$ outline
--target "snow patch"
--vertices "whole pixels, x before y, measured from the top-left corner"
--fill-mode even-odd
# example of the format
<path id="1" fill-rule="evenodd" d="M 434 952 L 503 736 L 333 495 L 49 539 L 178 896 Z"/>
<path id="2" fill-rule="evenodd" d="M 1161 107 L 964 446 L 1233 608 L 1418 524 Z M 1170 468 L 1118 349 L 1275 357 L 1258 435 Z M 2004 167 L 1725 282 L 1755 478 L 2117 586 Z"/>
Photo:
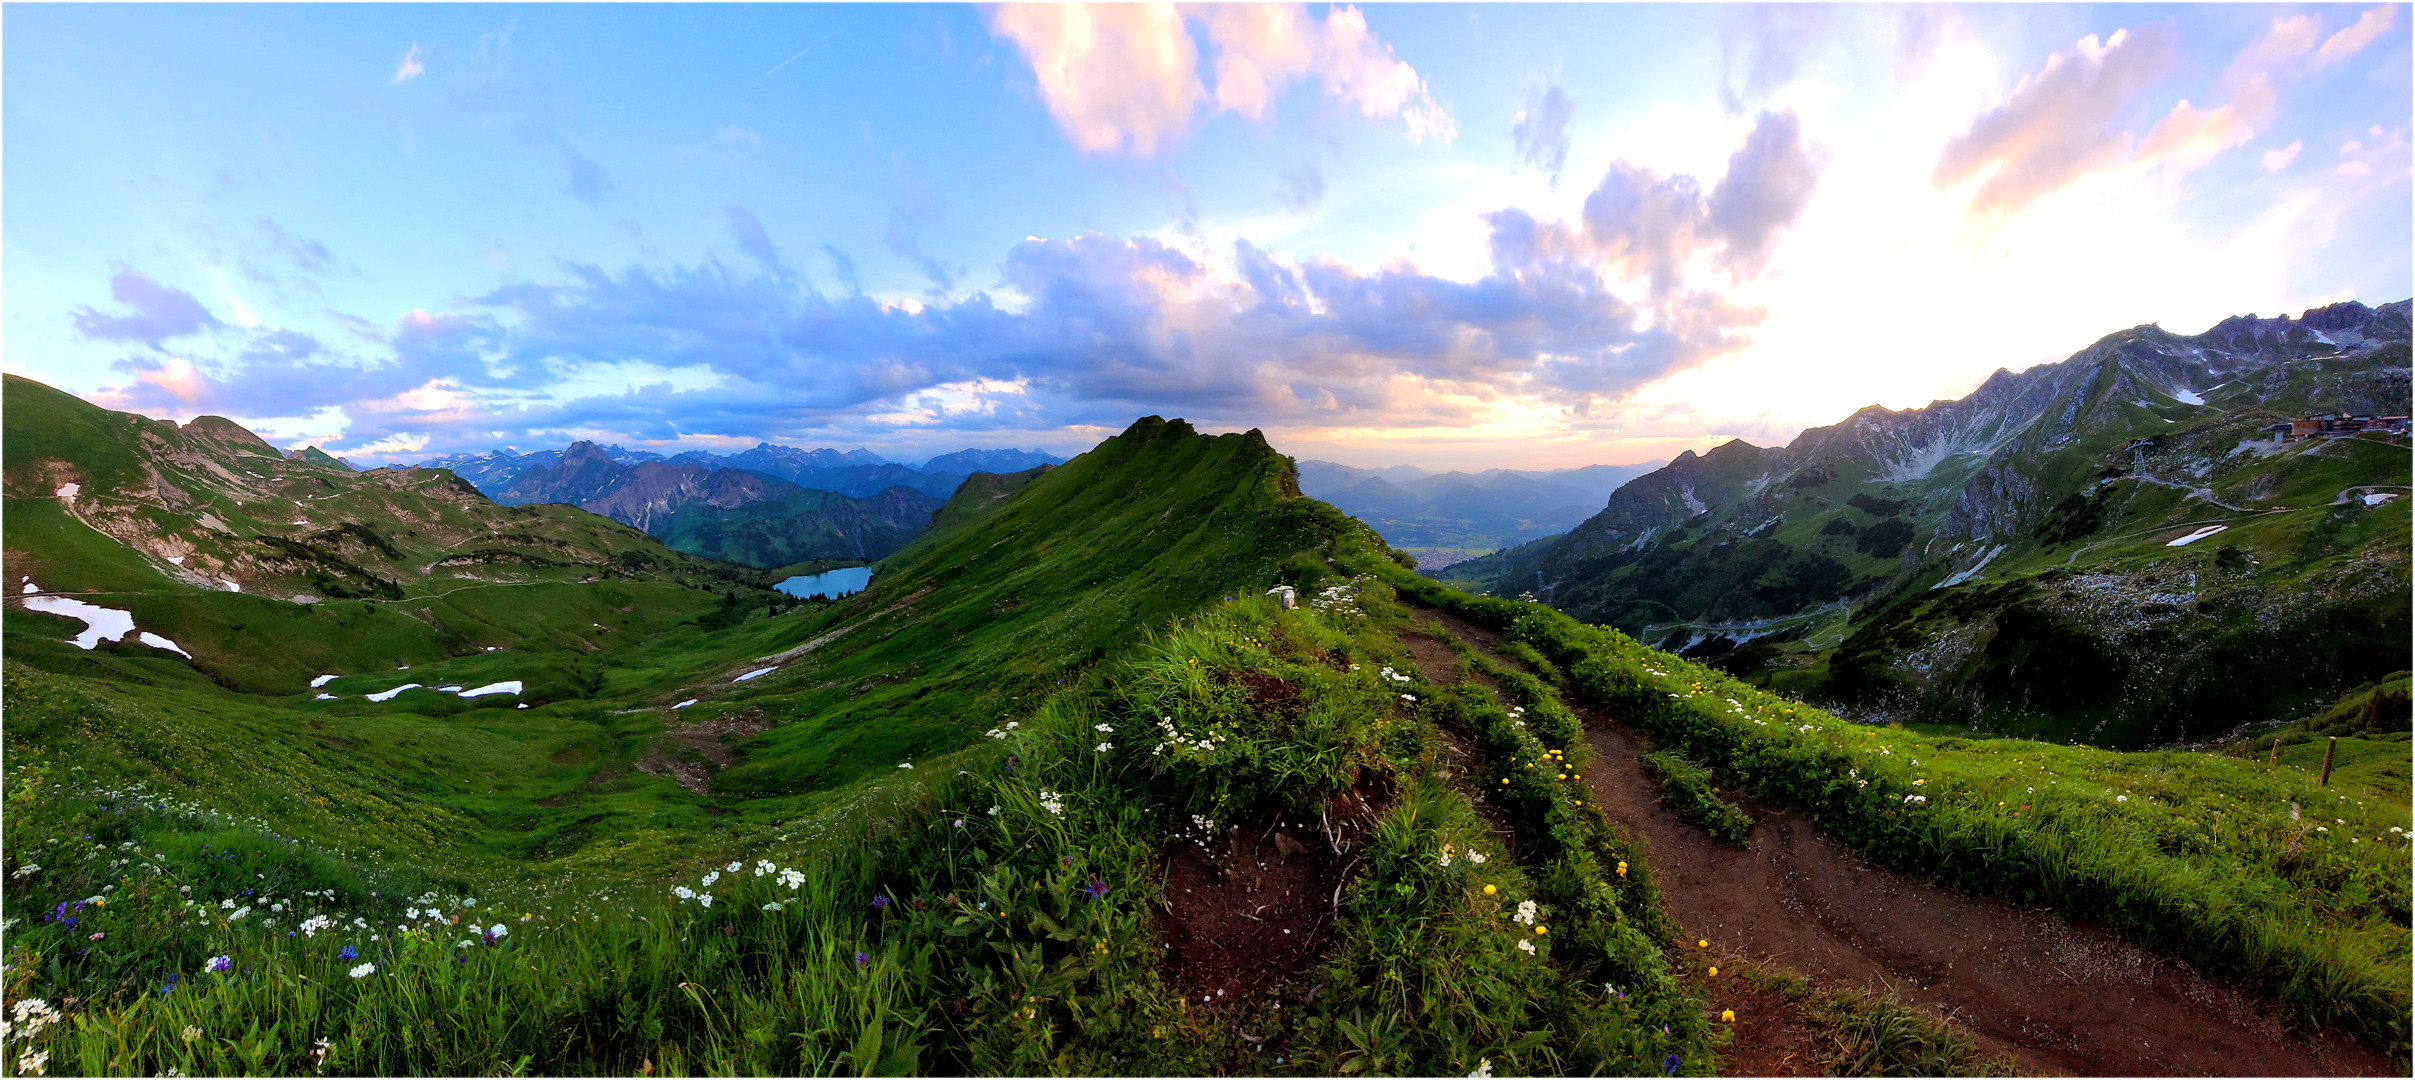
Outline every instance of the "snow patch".
<path id="1" fill-rule="evenodd" d="M 681 709 L 697 704 L 698 699 L 691 698 L 682 701 L 672 706 L 672 710 Z"/>
<path id="2" fill-rule="evenodd" d="M 2173 395 L 2177 400 L 2190 405 L 2205 405 L 2205 400 L 2198 393 L 2184 387 L 2173 390 Z"/>
<path id="3" fill-rule="evenodd" d="M 121 640 L 135 629 L 130 611 L 105 608 L 65 597 L 41 596 L 24 602 L 26 608 L 76 619 L 86 623 L 86 629 L 73 639 L 73 644 L 82 649 L 92 650 L 103 640 Z M 26 591 L 36 591 L 29 582 Z"/>
<path id="4" fill-rule="evenodd" d="M 322 692 L 317 694 L 315 700 L 336 700 L 336 695 Z"/>
<path id="5" fill-rule="evenodd" d="M 386 691 L 366 695 L 367 700 L 374 702 L 384 702 L 392 699 L 408 689 L 422 688 L 422 684 L 414 683 L 408 683 Z"/>
<path id="6" fill-rule="evenodd" d="M 2227 529 L 2228 525 L 2213 525 L 2201 528 L 2183 537 L 2167 542 L 2166 547 L 2183 547 Z"/>
<path id="7" fill-rule="evenodd" d="M 509 694 L 516 695 L 523 692 L 523 683 L 519 680 L 508 680 L 488 684 L 460 692 L 459 697 L 468 698 L 497 694 Z"/>
<path id="8" fill-rule="evenodd" d="M 742 682 L 751 680 L 778 670 L 777 666 L 754 670 L 736 677 L 732 682 Z"/>
<path id="9" fill-rule="evenodd" d="M 72 501 L 80 494 L 80 484 L 73 482 L 62 484 L 56 491 L 56 496 Z"/>
<path id="10" fill-rule="evenodd" d="M 22 592 L 27 595 L 37 594 L 41 591 L 38 586 L 28 580 L 24 583 Z"/>
<path id="11" fill-rule="evenodd" d="M 180 555 L 174 556 L 167 556 L 166 560 L 175 565 L 182 566 L 184 562 L 185 556 Z"/>
<path id="12" fill-rule="evenodd" d="M 314 689 L 321 687 L 339 677 L 337 674 L 319 675 L 311 681 L 309 686 Z"/>
<path id="13" fill-rule="evenodd" d="M 170 639 L 150 632 L 140 632 L 139 639 L 142 643 L 154 647 L 174 652 L 187 658 L 192 659 L 191 655 Z"/>
<path id="14" fill-rule="evenodd" d="M 2396 493 L 2367 493 L 2361 497 L 2364 505 L 2368 507 L 2376 506 L 2398 497 Z"/>
<path id="15" fill-rule="evenodd" d="M 238 593 L 242 591 L 241 586 L 233 580 L 221 579 L 221 583 L 227 591 Z"/>
<path id="16" fill-rule="evenodd" d="M 2006 550 L 2008 545 L 1999 544 L 1989 548 L 1975 565 L 1951 575 L 1931 587 L 1930 591 L 1956 586 L 1969 580 L 1983 570 L 1993 559 Z"/>

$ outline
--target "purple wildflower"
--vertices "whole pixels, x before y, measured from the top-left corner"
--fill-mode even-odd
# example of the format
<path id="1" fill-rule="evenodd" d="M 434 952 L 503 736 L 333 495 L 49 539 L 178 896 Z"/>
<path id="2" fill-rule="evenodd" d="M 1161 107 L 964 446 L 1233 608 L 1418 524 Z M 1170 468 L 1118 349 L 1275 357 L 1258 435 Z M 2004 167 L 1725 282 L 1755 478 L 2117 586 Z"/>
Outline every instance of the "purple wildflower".
<path id="1" fill-rule="evenodd" d="M 340 959 L 347 961 L 353 960 L 357 958 L 357 953 L 353 946 L 345 945 L 338 954 Z"/>
<path id="2" fill-rule="evenodd" d="M 1082 891 L 1094 899 L 1101 899 L 1108 893 L 1108 887 L 1104 881 L 1094 876 L 1090 882 Z"/>
<path id="3" fill-rule="evenodd" d="M 208 971 L 215 973 L 225 973 L 231 971 L 232 965 L 231 957 L 226 955 L 219 955 L 209 959 L 205 966 Z"/>
<path id="4" fill-rule="evenodd" d="M 872 958 L 868 952 L 858 951 L 855 955 L 855 959 L 859 969 L 868 965 Z"/>
<path id="5" fill-rule="evenodd" d="M 1668 1074 L 1673 1075 L 1680 1063 L 1680 1057 L 1675 1054 L 1670 1054 L 1664 1061 L 1664 1072 Z"/>
<path id="6" fill-rule="evenodd" d="M 875 909 L 882 909 L 888 906 L 891 902 L 890 898 L 884 895 L 876 895 L 871 902 L 871 907 Z"/>

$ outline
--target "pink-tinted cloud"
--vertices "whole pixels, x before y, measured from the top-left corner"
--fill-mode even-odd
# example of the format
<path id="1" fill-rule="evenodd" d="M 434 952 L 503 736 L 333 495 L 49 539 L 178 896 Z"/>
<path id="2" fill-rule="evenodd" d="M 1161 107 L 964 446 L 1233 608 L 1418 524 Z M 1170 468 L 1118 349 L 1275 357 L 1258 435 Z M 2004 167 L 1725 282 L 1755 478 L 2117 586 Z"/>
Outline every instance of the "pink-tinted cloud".
<path id="1" fill-rule="evenodd" d="M 1203 90 L 1197 75 L 1197 50 L 1178 13 L 1171 4 L 1007 4 L 991 11 L 992 31 L 1015 42 L 1031 64 L 1043 100 L 1073 146 L 1086 153 L 1126 152 L 1147 157 L 1183 131 Z"/>
<path id="2" fill-rule="evenodd" d="M 1255 120 L 1263 118 L 1276 95 L 1290 82 L 1314 78 L 1327 94 L 1374 120 L 1399 120 L 1411 141 L 1455 138 L 1455 123 L 1433 98 L 1422 76 L 1368 29 L 1363 13 L 1351 6 L 1335 7 L 1321 23 L 1302 4 L 1206 5 L 1186 14 L 1170 4 L 1066 4 L 1062 5 L 1000 5 L 989 14 L 992 32 L 1015 43 L 1031 65 L 1043 101 L 1073 146 L 1086 153 L 1125 153 L 1144 158 L 1179 139 L 1203 104 Z M 1214 51 L 1212 96 L 1205 87 L 1191 21 L 1201 24 Z"/>
<path id="3" fill-rule="evenodd" d="M 1966 132 L 1948 141 L 1932 174 L 1933 184 L 1949 188 L 1984 175 L 1970 205 L 1977 210 L 2015 210 L 2087 173 L 2129 161 L 2134 140 L 2127 130 L 2127 119 L 2148 88 L 2171 70 L 2177 53 L 2177 34 L 2170 23 L 2151 23 L 2133 30 L 2118 30 L 2102 41 L 2092 33 L 2069 51 L 2052 54 L 2039 72 L 2024 77 L 2004 104 L 1979 116 Z"/>
<path id="4" fill-rule="evenodd" d="M 2383 5 L 2365 11 L 2355 23 L 2335 33 L 2323 42 L 2315 57 L 2317 63 L 2327 65 L 2352 55 L 2378 37 L 2392 25 L 2397 5 Z"/>
<path id="5" fill-rule="evenodd" d="M 391 77 L 390 82 L 397 85 L 410 81 L 424 74 L 425 68 L 422 60 L 423 50 L 419 44 L 413 43 L 402 57 Z"/>

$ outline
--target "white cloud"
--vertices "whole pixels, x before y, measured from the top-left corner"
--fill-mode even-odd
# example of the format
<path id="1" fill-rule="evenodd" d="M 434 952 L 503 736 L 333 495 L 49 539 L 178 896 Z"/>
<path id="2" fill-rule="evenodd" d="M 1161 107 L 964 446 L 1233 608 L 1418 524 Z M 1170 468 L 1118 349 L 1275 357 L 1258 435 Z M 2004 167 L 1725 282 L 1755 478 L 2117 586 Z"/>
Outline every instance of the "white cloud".
<path id="1" fill-rule="evenodd" d="M 1082 152 L 1149 156 L 1181 137 L 1201 104 L 1260 120 L 1285 84 L 1314 76 L 1326 92 L 1374 120 L 1398 119 L 1411 142 L 1454 139 L 1456 124 L 1432 96 L 1422 76 L 1368 29 L 1363 13 L 1351 5 L 1331 9 L 1322 24 L 1302 5 L 1206 5 L 1186 14 L 1171 4 L 1001 5 L 990 12 L 991 31 L 1014 42 L 1032 66 L 1041 97 L 1071 143 Z M 1212 97 L 1202 84 L 1199 51 L 1188 22 L 1201 22 L 1216 53 Z"/>
<path id="2" fill-rule="evenodd" d="M 2136 30 L 2120 29 L 2102 41 L 2091 33 L 2069 51 L 2052 54 L 2040 71 L 2024 77 L 2003 104 L 1976 118 L 1965 132 L 1948 140 L 1932 172 L 1935 185 L 1949 188 L 1977 180 L 1972 208 L 2015 210 L 2089 172 L 2121 164 L 2130 159 L 2133 139 L 2117 126 L 2129 106 L 2171 68 L 2177 51 L 2177 33 L 2169 23 L 2152 23 Z"/>
<path id="3" fill-rule="evenodd" d="M 2316 63 L 2326 65 L 2356 53 L 2389 28 L 2394 19 L 2396 5 L 2383 5 L 2368 10 L 2352 25 L 2339 31 L 2324 41 L 2316 55 Z"/>
<path id="4" fill-rule="evenodd" d="M 2261 157 L 2261 163 L 2267 171 L 2278 172 L 2288 167 L 2300 153 L 2303 145 L 2301 141 L 2293 141 L 2285 147 L 2265 152 Z"/>
<path id="5" fill-rule="evenodd" d="M 1196 73 L 1197 50 L 1179 14 L 1171 4 L 1011 4 L 992 9 L 992 31 L 1017 43 L 1032 66 L 1042 98 L 1074 147 L 1086 153 L 1128 152 L 1145 157 L 1182 132 L 1203 90 Z"/>
<path id="6" fill-rule="evenodd" d="M 419 44 L 413 43 L 403 56 L 391 77 L 391 84 L 400 84 L 414 79 L 425 73 L 425 68 L 422 62 L 423 50 Z"/>

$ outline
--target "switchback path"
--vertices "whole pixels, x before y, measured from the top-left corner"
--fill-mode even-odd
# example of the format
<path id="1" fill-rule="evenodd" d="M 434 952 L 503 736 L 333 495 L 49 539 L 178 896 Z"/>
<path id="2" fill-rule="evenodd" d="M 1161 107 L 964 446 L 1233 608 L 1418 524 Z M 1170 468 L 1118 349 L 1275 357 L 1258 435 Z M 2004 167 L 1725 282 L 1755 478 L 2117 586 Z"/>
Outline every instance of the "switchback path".
<path id="1" fill-rule="evenodd" d="M 1687 939 L 1708 939 L 1714 961 L 1749 961 L 1789 968 L 1828 988 L 1894 989 L 1907 1001 L 1946 1009 L 1990 1049 L 2010 1049 L 2023 1071 L 2084 1075 L 2395 1075 L 2386 1059 L 2343 1035 L 2290 1036 L 2240 993 L 2211 983 L 2182 960 L 2147 953 L 2094 924 L 1959 894 L 1867 864 L 1809 820 L 1787 810 L 1743 803 L 1757 823 L 1744 850 L 1727 848 L 1664 809 L 1636 757 L 1650 745 L 1642 732 L 1570 701 L 1585 726 L 1594 761 L 1586 782 L 1607 816 L 1645 850 L 1667 908 Z M 1419 615 L 1508 667 L 1498 634 L 1436 612 L 1418 611 Z M 1776 1037 L 1779 1018 L 1740 1013 L 1729 1060 L 1758 1037 Z M 1458 676 L 1456 657 L 1438 648 L 1412 649 L 1428 678 L 1447 683 Z"/>

